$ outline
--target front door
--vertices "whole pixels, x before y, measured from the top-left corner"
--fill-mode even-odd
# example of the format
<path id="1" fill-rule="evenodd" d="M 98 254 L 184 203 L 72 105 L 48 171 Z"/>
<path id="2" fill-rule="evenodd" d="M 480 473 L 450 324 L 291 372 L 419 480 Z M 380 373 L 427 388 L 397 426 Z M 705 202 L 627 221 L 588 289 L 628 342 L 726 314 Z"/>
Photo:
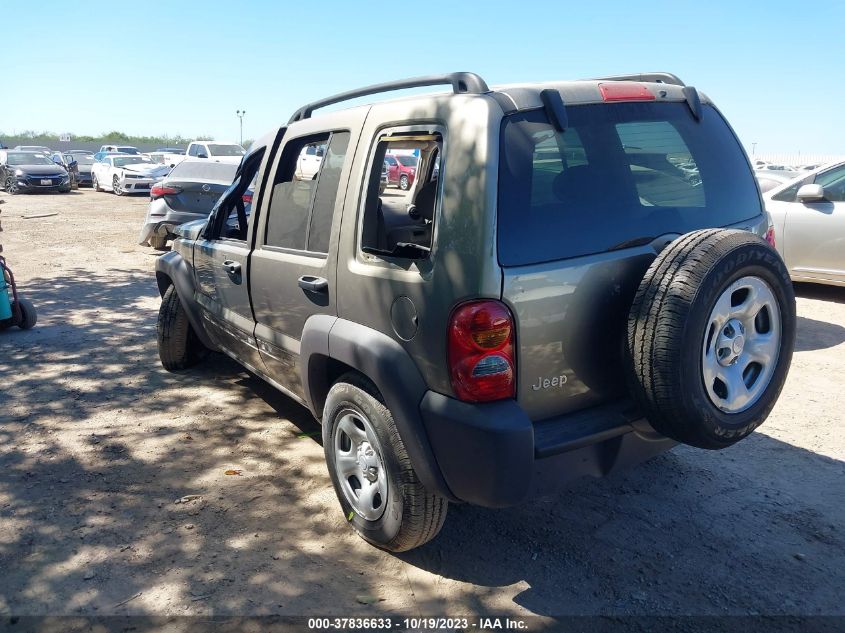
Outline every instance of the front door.
<path id="1" fill-rule="evenodd" d="M 803 203 L 797 201 L 788 205 L 786 221 L 785 259 L 797 276 L 841 281 L 845 279 L 845 259 L 842 248 L 845 243 L 845 164 L 816 175 L 814 183 L 823 186 L 825 199 L 820 201 Z"/>
<path id="2" fill-rule="evenodd" d="M 250 285 L 256 322 L 255 336 L 265 368 L 272 379 L 297 397 L 304 398 L 299 365 L 301 335 L 307 318 L 317 314 L 336 315 L 335 282 L 336 244 L 354 144 L 347 128 L 330 131 L 302 132 L 295 138 L 287 138 L 272 175 L 272 196 L 263 203 L 268 210 L 257 238 L 251 262 Z M 312 179 L 301 179 L 298 172 L 304 156 L 321 156 L 320 166 Z M 314 128 L 313 123 L 306 122 L 303 129 Z M 289 130 L 289 136 L 297 132 Z"/>
<path id="3" fill-rule="evenodd" d="M 201 306 L 206 331 L 218 346 L 241 362 L 260 372 L 262 368 L 254 337 L 254 320 L 250 301 L 248 284 L 251 228 L 256 220 L 256 214 L 246 212 L 255 207 L 245 204 L 243 196 L 250 184 L 262 169 L 267 148 L 261 147 L 253 150 L 244 160 L 232 185 L 222 197 L 212 212 L 205 233 L 194 243 L 194 266 L 197 277 L 196 301 Z"/>

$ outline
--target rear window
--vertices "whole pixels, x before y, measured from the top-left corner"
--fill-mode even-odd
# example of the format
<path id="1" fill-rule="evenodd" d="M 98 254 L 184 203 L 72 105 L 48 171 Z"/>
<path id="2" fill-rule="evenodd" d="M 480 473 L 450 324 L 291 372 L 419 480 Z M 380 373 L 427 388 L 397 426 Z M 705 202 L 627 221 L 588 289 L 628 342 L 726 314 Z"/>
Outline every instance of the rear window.
<path id="1" fill-rule="evenodd" d="M 695 121 L 685 103 L 619 103 L 567 106 L 568 128 L 561 134 L 552 127 L 542 109 L 508 117 L 503 124 L 500 171 L 498 244 L 500 264 L 507 266 L 528 264 L 598 253 L 638 243 L 666 234 L 738 223 L 762 213 L 756 183 L 736 139 L 720 115 L 710 106 L 704 106 L 702 121 Z"/>
<path id="2" fill-rule="evenodd" d="M 194 179 L 217 181 L 228 183 L 232 182 L 238 168 L 238 164 L 201 161 L 182 161 L 176 165 L 170 173 L 169 178 Z"/>
<path id="3" fill-rule="evenodd" d="M 240 145 L 222 144 L 217 144 L 209 143 L 207 146 L 212 155 L 217 156 L 224 156 L 228 157 L 237 156 L 241 156 L 245 154 L 245 150 Z"/>

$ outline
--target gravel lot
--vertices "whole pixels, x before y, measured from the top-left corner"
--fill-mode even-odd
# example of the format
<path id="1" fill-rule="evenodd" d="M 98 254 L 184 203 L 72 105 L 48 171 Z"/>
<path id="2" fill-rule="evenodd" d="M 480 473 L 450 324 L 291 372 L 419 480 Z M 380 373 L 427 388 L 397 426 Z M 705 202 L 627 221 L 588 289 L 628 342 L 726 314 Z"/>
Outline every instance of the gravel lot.
<path id="1" fill-rule="evenodd" d="M 83 190 L 66 195 L 6 196 L 2 206 L 0 242 L 25 294 L 37 307 L 40 321 L 34 330 L 0 332 L 0 614 L 217 614 L 362 615 L 375 612 L 444 615 L 497 611 L 503 614 L 844 614 L 845 560 L 845 433 L 845 289 L 798 287 L 799 337 L 790 377 L 774 413 L 758 433 L 729 450 L 710 452 L 681 447 L 625 474 L 574 483 L 567 492 L 504 512 L 453 505 L 440 537 L 418 551 L 395 556 L 366 545 L 345 524 L 325 470 L 315 422 L 306 411 L 222 356 L 183 374 L 169 374 L 160 367 L 154 342 L 158 298 L 153 277 L 155 251 L 135 244 L 148 201 Z M 23 215 L 51 212 L 59 215 L 27 220 Z M 187 495 L 200 496 L 183 504 L 174 502 Z"/>

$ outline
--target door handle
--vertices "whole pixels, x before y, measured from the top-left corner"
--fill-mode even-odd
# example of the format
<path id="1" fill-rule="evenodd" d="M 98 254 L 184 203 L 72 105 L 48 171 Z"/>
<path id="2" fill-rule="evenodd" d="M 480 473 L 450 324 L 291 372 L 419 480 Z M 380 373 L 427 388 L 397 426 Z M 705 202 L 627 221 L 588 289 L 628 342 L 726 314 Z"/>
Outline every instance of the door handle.
<path id="1" fill-rule="evenodd" d="M 305 290 L 313 292 L 323 292 L 327 290 L 329 281 L 324 278 L 306 275 L 298 278 L 298 283 L 299 287 Z"/>
<path id="2" fill-rule="evenodd" d="M 240 275 L 241 271 L 241 263 L 230 260 L 225 260 L 222 264 L 223 269 L 230 275 L 235 276 Z"/>

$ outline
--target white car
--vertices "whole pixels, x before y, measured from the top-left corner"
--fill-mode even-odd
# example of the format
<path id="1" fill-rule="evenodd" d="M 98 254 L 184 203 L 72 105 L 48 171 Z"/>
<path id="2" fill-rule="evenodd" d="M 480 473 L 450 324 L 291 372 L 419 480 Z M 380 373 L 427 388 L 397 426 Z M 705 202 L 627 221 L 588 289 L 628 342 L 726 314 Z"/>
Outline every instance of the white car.
<path id="1" fill-rule="evenodd" d="M 111 191 L 117 195 L 122 195 L 128 193 L 148 193 L 153 185 L 167 175 L 171 169 L 169 165 L 156 164 L 149 159 L 140 155 L 118 154 L 105 155 L 92 165 L 92 185 L 95 191 Z"/>
<path id="2" fill-rule="evenodd" d="M 301 180 L 313 180 L 319 172 L 326 146 L 326 141 L 319 141 L 321 142 L 312 143 L 305 146 L 300 153 L 295 172 L 295 177 Z"/>
<path id="3" fill-rule="evenodd" d="M 187 156 L 183 153 L 164 152 L 156 151 L 143 154 L 144 156 L 149 158 L 154 163 L 162 165 L 166 165 L 172 168 L 187 158 Z"/>
<path id="4" fill-rule="evenodd" d="M 99 152 L 120 153 L 131 154 L 136 155 L 141 154 L 137 147 L 124 145 L 104 145 L 100 148 Z"/>
<path id="5" fill-rule="evenodd" d="M 845 161 L 819 168 L 764 193 L 765 206 L 771 217 L 774 229 L 776 248 L 783 258 L 793 280 L 845 286 Z"/>
<path id="6" fill-rule="evenodd" d="M 190 143 L 186 152 L 186 156 L 196 159 L 205 159 L 229 163 L 239 164 L 245 152 L 244 148 L 241 145 L 233 143 L 212 141 L 195 141 Z"/>

